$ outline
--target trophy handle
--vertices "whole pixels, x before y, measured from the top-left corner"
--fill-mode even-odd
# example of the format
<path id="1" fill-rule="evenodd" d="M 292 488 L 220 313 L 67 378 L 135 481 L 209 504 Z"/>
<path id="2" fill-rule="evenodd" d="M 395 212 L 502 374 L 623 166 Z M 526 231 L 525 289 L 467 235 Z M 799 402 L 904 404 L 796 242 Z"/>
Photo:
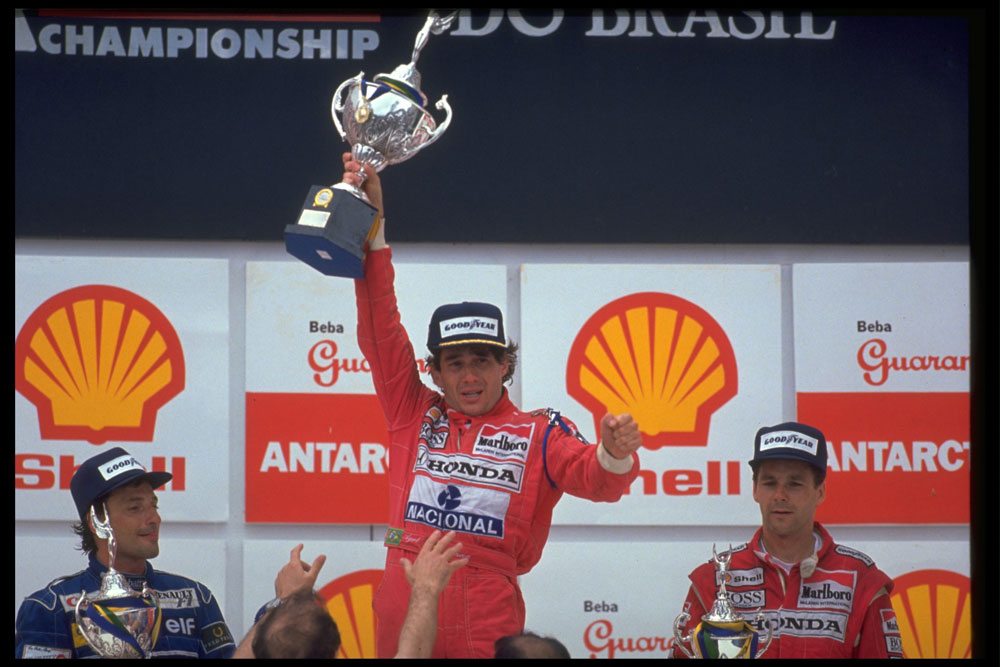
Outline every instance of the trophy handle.
<path id="1" fill-rule="evenodd" d="M 686 657 L 694 660 L 695 656 L 684 644 L 690 642 L 691 638 L 690 634 L 682 636 L 680 627 L 686 625 L 691 616 L 687 612 L 683 612 L 675 618 L 673 629 L 674 638 L 675 640 L 674 645 L 680 649 Z"/>
<path id="2" fill-rule="evenodd" d="M 773 639 L 774 629 L 771 624 L 767 624 L 767 628 L 768 632 L 766 640 L 764 643 L 763 647 L 759 648 L 754 658 L 759 659 L 768 649 Z M 758 627 L 765 623 L 766 619 L 761 609 L 759 609 L 756 615 L 756 619 Z"/>
<path id="3" fill-rule="evenodd" d="M 342 82 L 333 95 L 331 107 L 331 115 L 336 128 L 343 141 L 346 140 L 346 134 L 340 121 L 339 114 L 344 110 L 344 102 L 341 98 L 342 91 L 348 86 L 353 83 L 358 83 L 358 85 L 363 85 L 363 80 L 364 72 L 362 71 L 356 76 Z M 362 89 L 361 93 L 363 96 L 364 92 Z"/>
<path id="4" fill-rule="evenodd" d="M 438 109 L 444 109 L 446 113 L 446 119 L 437 127 L 433 133 L 429 133 L 429 140 L 420 148 L 422 149 L 436 141 L 447 129 L 450 124 L 452 117 L 452 110 L 447 101 L 447 93 L 436 102 L 435 107 Z"/>

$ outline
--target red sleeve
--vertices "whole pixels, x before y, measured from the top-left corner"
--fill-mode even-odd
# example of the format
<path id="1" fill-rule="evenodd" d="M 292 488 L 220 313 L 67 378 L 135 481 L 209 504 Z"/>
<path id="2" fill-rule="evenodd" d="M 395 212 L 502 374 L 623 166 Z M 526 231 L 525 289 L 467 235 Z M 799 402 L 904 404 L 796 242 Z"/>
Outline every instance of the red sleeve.
<path id="1" fill-rule="evenodd" d="M 639 469 L 638 456 L 632 454 L 632 467 L 628 472 L 621 474 L 610 472 L 603 467 L 597 457 L 597 446 L 588 444 L 556 425 L 549 429 L 548 440 L 544 446 L 546 470 L 559 491 L 575 496 L 594 501 L 614 502 L 620 499 L 634 479 L 638 476 Z M 566 421 L 572 432 L 577 432 L 575 425 Z M 543 429 L 543 440 L 545 431 L 547 424 Z"/>
<path id="2" fill-rule="evenodd" d="M 883 592 L 875 597 L 867 608 L 853 656 L 857 658 L 903 658 L 901 638 L 894 610 L 892 606 L 890 596 Z"/>
<path id="3" fill-rule="evenodd" d="M 358 343 L 371 369 L 375 389 L 391 432 L 419 418 L 422 402 L 432 391 L 420 381 L 413 347 L 401 322 L 394 287 L 394 270 L 391 260 L 391 248 L 368 252 L 365 261 L 365 278 L 355 280 L 355 286 L 358 316 Z"/>

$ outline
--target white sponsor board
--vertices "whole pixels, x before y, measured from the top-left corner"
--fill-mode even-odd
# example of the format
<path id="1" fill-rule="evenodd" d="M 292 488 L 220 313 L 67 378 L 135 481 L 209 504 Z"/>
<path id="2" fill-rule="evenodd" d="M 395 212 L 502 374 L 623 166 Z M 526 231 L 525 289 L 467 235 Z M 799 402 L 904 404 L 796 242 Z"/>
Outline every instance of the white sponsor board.
<path id="1" fill-rule="evenodd" d="M 357 322 L 354 280 L 328 277 L 300 262 L 247 262 L 247 392 L 282 392 L 367 394 L 374 393 L 369 370 L 357 343 Z M 431 314 L 439 305 L 464 301 L 488 302 L 499 306 L 507 317 L 506 267 L 499 265 L 422 265 L 397 263 L 395 282 L 401 320 L 413 344 L 415 357 L 422 359 L 427 355 L 426 341 Z M 426 384 L 433 386 L 429 376 L 422 375 Z"/>
<path id="2" fill-rule="evenodd" d="M 751 497 L 749 460 L 755 431 L 762 425 L 782 422 L 782 358 L 780 268 L 776 266 L 735 266 L 523 265 L 522 270 L 522 380 L 524 409 L 551 407 L 573 420 L 588 439 L 596 442 L 595 414 L 569 393 L 570 376 L 581 368 L 573 348 L 578 336 L 604 338 L 595 344 L 621 368 L 634 364 L 639 379 L 624 377 L 617 393 L 624 395 L 645 376 L 669 383 L 667 367 L 690 368 L 681 376 L 675 396 L 697 393 L 684 385 L 685 378 L 693 376 L 698 365 L 682 359 L 680 342 L 674 349 L 662 343 L 671 335 L 652 313 L 653 306 L 676 313 L 677 331 L 691 323 L 720 350 L 730 349 L 733 368 L 728 368 L 719 393 L 732 392 L 731 398 L 698 418 L 703 432 L 702 444 L 667 444 L 638 451 L 643 476 L 632 485 L 630 494 L 614 505 L 596 504 L 565 496 L 553 513 L 556 524 L 600 524 L 751 525 L 758 519 Z M 630 344 L 617 341 L 600 325 L 617 306 L 648 312 L 650 343 L 635 340 L 645 323 L 629 324 Z M 670 415 L 674 407 L 655 403 L 654 418 Z M 654 362 L 658 350 L 667 358 Z M 629 320 L 623 313 L 618 322 Z"/>
<path id="3" fill-rule="evenodd" d="M 88 557 L 75 548 L 81 543 L 72 533 L 67 523 L 65 537 L 32 537 L 18 536 L 15 541 L 14 592 L 15 615 L 26 596 L 44 588 L 55 579 L 74 574 L 88 568 Z M 224 540 L 182 539 L 160 537 L 160 554 L 149 562 L 157 570 L 179 575 L 198 581 L 209 588 L 225 616 L 226 585 L 225 544 Z"/>
<path id="4" fill-rule="evenodd" d="M 164 520 L 179 519 L 195 521 L 225 521 L 229 515 L 228 485 L 218 483 L 229 478 L 229 281 L 227 260 L 193 259 L 16 256 L 15 261 L 15 339 L 30 318 L 49 299 L 83 286 L 96 285 L 129 292 L 152 306 L 173 328 L 183 356 L 184 387 L 156 411 L 151 442 L 111 438 L 105 443 L 92 443 L 79 437 L 42 439 L 40 411 L 20 392 L 15 392 L 15 451 L 18 458 L 15 474 L 15 518 L 19 520 L 70 520 L 76 515 L 67 485 L 74 466 L 109 447 L 122 446 L 149 470 L 156 463 L 175 473 L 175 480 L 159 491 Z M 88 346 L 80 342 L 82 364 L 103 367 L 107 358 L 121 353 L 113 343 L 116 339 L 106 319 L 93 328 L 109 343 L 100 354 L 86 352 Z M 98 391 L 96 403 L 106 408 L 111 399 Z M 177 346 L 167 345 L 168 354 L 178 354 Z"/>
<path id="5" fill-rule="evenodd" d="M 673 621 L 682 610 L 689 587 L 688 573 L 711 558 L 713 541 L 641 542 L 560 542 L 550 541 L 539 564 L 529 573 L 519 578 L 526 605 L 526 629 L 539 634 L 554 637 L 565 645 L 573 658 L 662 658 L 665 653 L 664 647 L 672 634 Z M 969 571 L 968 546 L 964 541 L 889 540 L 852 542 L 849 546 L 868 555 L 891 578 L 921 570 L 947 570 L 967 576 Z"/>
<path id="6" fill-rule="evenodd" d="M 969 389 L 970 304 L 968 262 L 942 263 L 818 264 L 795 264 L 793 270 L 796 392 L 963 392 Z"/>
<path id="7" fill-rule="evenodd" d="M 370 602 L 384 567 L 386 551 L 382 541 L 359 540 L 304 540 L 300 559 L 311 565 L 320 554 L 327 556 L 314 588 L 326 601 L 331 592 L 346 594 L 342 602 L 346 610 L 356 603 L 357 607 L 349 610 L 355 614 L 354 628 L 338 627 L 345 647 L 351 646 L 352 658 L 357 656 L 356 650 L 365 652 L 365 657 L 375 657 L 368 654 L 368 648 L 374 649 L 374 625 L 370 624 L 374 617 Z M 252 624 L 257 611 L 275 596 L 274 581 L 277 573 L 289 560 L 291 551 L 299 542 L 288 540 L 245 540 L 243 550 L 243 612 L 239 622 L 231 621 L 230 626 L 235 636 L 242 637 Z M 331 583 L 353 575 L 357 578 L 352 581 L 346 579 L 345 584 L 353 584 L 353 596 L 347 588 L 332 591 Z M 369 571 L 370 576 L 362 576 L 363 571 Z"/>

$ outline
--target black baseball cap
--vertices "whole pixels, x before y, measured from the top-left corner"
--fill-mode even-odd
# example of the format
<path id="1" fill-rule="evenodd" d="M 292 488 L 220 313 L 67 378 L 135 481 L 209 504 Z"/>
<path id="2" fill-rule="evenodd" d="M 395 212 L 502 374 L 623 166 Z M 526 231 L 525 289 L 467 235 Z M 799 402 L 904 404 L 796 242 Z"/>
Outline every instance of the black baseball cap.
<path id="1" fill-rule="evenodd" d="M 434 353 L 444 347 L 459 345 L 482 344 L 497 346 L 503 348 L 507 348 L 502 314 L 499 308 L 492 304 L 477 302 L 463 302 L 443 305 L 434 310 L 429 326 L 427 346 Z"/>
<path id="2" fill-rule="evenodd" d="M 755 474 L 761 461 L 776 459 L 790 459 L 804 461 L 820 471 L 820 480 L 825 479 L 827 468 L 827 443 L 825 437 L 821 431 L 811 426 L 796 422 L 785 422 L 777 425 L 762 427 L 756 433 L 753 458 L 749 463 Z"/>
<path id="3" fill-rule="evenodd" d="M 83 462 L 72 477 L 70 485 L 71 493 L 81 519 L 85 521 L 90 507 L 96 499 L 122 486 L 141 480 L 147 480 L 155 490 L 173 478 L 169 472 L 147 472 L 140 462 L 121 447 L 114 447 Z"/>

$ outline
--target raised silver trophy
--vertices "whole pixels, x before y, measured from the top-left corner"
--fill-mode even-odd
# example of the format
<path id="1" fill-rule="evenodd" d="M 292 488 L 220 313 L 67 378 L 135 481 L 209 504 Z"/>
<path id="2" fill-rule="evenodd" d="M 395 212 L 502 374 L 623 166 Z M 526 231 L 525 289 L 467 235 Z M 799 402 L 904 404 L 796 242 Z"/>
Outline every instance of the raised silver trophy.
<path id="1" fill-rule="evenodd" d="M 695 629 L 686 635 L 681 634 L 690 619 L 690 614 L 683 612 L 676 617 L 673 629 L 676 646 L 689 658 L 760 658 L 767 650 L 773 638 L 773 629 L 769 625 L 766 639 L 760 648 L 759 633 L 744 617 L 734 610 L 726 588 L 727 570 L 732 554 L 732 548 L 720 555 L 713 544 L 713 558 L 720 584 L 711 610 L 703 616 Z M 757 627 L 762 627 L 765 615 L 758 609 L 756 619 Z"/>
<path id="2" fill-rule="evenodd" d="M 452 111 L 444 94 L 435 106 L 446 111 L 446 117 L 439 127 L 427 107 L 428 99 L 421 89 L 421 76 L 416 68 L 416 63 L 431 34 L 441 34 L 451 26 L 458 12 L 442 17 L 431 11 L 417 37 L 410 62 L 397 67 L 389 74 L 378 74 L 371 80 L 365 79 L 363 71 L 340 84 L 333 95 L 331 110 L 333 121 L 341 137 L 350 145 L 353 158 L 363 165 L 370 165 L 377 173 L 389 165 L 405 161 L 436 141 L 451 123 Z M 287 252 L 327 275 L 357 278 L 363 277 L 364 246 L 377 230 L 376 223 L 377 212 L 360 188 L 344 183 L 328 186 L 311 186 L 297 223 L 285 226 L 284 236 Z"/>
<path id="3" fill-rule="evenodd" d="M 77 625 L 84 639 L 96 653 L 105 658 L 148 658 L 157 641 L 162 619 L 162 613 L 156 596 L 144 581 L 142 592 L 137 592 L 130 587 L 125 576 L 115 570 L 117 544 L 105 506 L 104 513 L 106 519 L 101 521 L 92 507 L 90 513 L 98 539 L 107 539 L 109 546 L 108 571 L 103 574 L 99 591 L 93 595 L 82 592 L 75 608 L 75 614 Z"/>

